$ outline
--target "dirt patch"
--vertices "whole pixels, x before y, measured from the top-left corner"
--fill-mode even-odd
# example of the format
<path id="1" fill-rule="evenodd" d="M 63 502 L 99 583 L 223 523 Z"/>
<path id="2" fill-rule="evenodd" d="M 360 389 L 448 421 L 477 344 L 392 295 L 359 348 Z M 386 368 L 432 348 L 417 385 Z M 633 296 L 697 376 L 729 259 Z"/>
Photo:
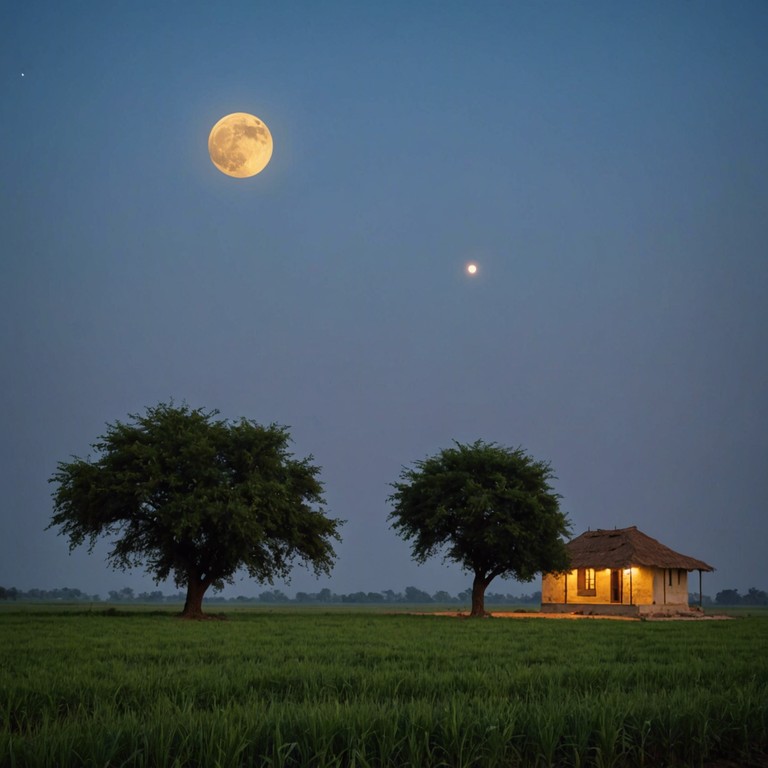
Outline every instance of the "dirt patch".
<path id="1" fill-rule="evenodd" d="M 646 617 L 647 620 L 652 621 L 707 621 L 732 620 L 736 617 L 725 615 L 681 615 L 677 616 L 657 615 L 651 615 Z"/>
<path id="2" fill-rule="evenodd" d="M 602 619 L 624 621 L 639 621 L 638 617 L 632 616 L 590 614 L 576 613 L 558 613 L 536 612 L 492 612 L 492 617 L 509 618 L 530 618 L 553 619 Z"/>
<path id="3" fill-rule="evenodd" d="M 696 621 L 719 620 L 730 620 L 734 617 L 719 615 L 652 616 L 631 616 L 571 613 L 556 613 L 525 611 L 493 611 L 488 614 L 488 618 L 526 618 L 566 620 L 584 620 L 641 621 Z M 469 612 L 440 611 L 442 612 L 433 612 L 428 615 L 443 616 L 450 616 L 464 619 L 469 618 Z"/>

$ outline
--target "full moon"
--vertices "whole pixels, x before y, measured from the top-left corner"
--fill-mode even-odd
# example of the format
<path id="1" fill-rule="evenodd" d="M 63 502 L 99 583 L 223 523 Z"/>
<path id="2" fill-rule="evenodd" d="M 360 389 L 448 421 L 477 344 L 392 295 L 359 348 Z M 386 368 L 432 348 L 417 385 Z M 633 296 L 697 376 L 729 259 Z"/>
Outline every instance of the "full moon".
<path id="1" fill-rule="evenodd" d="M 469 275 L 473 275 L 477 273 L 478 269 L 477 265 L 475 263 L 471 263 L 467 265 L 466 270 Z"/>
<path id="2" fill-rule="evenodd" d="M 273 148 L 272 136 L 265 123 L 255 116 L 247 113 L 232 113 L 222 118 L 213 126 L 208 139 L 208 148 L 211 160 L 218 170 L 229 176 L 237 178 L 246 178 L 256 175 L 264 169 L 271 159 Z"/>

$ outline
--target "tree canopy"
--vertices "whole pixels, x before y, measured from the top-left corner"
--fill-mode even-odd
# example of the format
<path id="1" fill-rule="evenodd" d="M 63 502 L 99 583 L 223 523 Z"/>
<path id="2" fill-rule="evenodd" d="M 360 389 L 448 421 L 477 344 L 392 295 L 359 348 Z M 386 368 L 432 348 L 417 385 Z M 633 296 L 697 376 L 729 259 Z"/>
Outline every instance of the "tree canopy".
<path id="1" fill-rule="evenodd" d="M 330 573 L 335 556 L 332 545 L 342 521 L 326 517 L 318 466 L 312 465 L 312 457 L 297 461 L 288 450 L 290 438 L 287 428 L 274 424 L 265 427 L 244 418 L 234 422 L 217 419 L 218 412 L 160 403 L 124 423 L 108 424 L 106 433 L 91 446 L 97 453 L 95 460 L 76 458 L 59 464 L 49 481 L 57 485 L 53 496 L 55 513 L 48 527 L 59 526 L 59 533 L 68 536 L 71 550 L 87 542 L 89 553 L 102 535 L 112 538 L 108 561 L 119 570 L 143 565 L 158 582 L 171 577 L 177 586 L 187 588 L 184 617 L 201 617 L 203 596 L 209 587 L 220 588 L 242 569 L 261 583 L 287 577 L 296 561 L 312 567 L 317 575 Z"/>
<path id="2" fill-rule="evenodd" d="M 414 560 L 422 563 L 439 552 L 473 574 L 471 616 L 484 616 L 484 592 L 494 578 L 508 576 L 524 582 L 531 581 L 539 571 L 554 572 L 568 569 L 568 559 L 563 538 L 569 535 L 569 522 L 559 507 L 559 497 L 549 485 L 554 473 L 548 463 L 535 460 L 522 450 L 476 440 L 472 445 L 455 442 L 453 446 L 403 469 L 389 501 L 394 506 L 389 519 L 400 536 L 411 543 Z"/>

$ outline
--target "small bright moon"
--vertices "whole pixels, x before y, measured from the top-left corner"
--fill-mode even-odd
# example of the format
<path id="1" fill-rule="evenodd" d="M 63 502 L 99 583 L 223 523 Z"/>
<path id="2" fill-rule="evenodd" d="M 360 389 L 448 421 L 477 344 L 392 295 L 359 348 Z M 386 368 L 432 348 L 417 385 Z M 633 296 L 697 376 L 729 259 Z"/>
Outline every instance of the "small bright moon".
<path id="1" fill-rule="evenodd" d="M 466 270 L 469 275 L 474 275 L 477 273 L 478 269 L 477 265 L 475 263 L 471 263 L 467 265 Z"/>
<path id="2" fill-rule="evenodd" d="M 270 161 L 273 149 L 273 142 L 271 134 L 265 123 L 255 116 L 247 113 L 233 113 L 221 118 L 213 127 L 208 138 L 208 148 L 211 160 L 218 170 L 229 176 L 237 178 L 247 178 L 260 173 Z"/>

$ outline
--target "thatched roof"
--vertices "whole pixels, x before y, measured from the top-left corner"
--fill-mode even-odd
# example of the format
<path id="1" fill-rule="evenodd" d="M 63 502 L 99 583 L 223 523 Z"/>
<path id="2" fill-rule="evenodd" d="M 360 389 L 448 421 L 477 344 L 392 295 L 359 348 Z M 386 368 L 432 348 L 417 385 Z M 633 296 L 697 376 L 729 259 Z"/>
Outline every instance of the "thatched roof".
<path id="1" fill-rule="evenodd" d="M 620 529 L 587 531 L 566 544 L 572 568 L 627 568 L 631 566 L 640 566 L 691 570 L 714 571 L 713 567 L 702 561 L 676 552 L 633 527 Z"/>

